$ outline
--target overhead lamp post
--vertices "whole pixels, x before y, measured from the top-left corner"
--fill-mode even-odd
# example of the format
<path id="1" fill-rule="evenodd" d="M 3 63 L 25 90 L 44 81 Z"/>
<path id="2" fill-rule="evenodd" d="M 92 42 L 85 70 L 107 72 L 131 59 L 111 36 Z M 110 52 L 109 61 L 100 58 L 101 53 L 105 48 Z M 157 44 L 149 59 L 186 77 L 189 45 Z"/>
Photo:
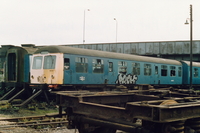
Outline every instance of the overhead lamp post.
<path id="1" fill-rule="evenodd" d="M 83 25 L 83 45 L 85 42 L 85 17 L 86 11 L 90 11 L 90 9 L 85 9 L 84 12 Z"/>
<path id="2" fill-rule="evenodd" d="M 193 23 L 192 14 L 192 5 L 190 5 L 190 20 L 189 18 L 190 22 L 191 23 L 189 23 L 187 18 L 185 24 L 186 24 L 190 24 L 190 89 L 192 89 L 192 78 L 193 74 L 192 69 L 192 65 L 193 55 L 192 48 L 193 36 L 192 32 L 193 34 L 193 30 L 192 21 Z"/>
<path id="3" fill-rule="evenodd" d="M 116 21 L 116 44 L 117 42 L 117 33 L 118 27 L 118 23 L 116 18 L 113 19 Z"/>

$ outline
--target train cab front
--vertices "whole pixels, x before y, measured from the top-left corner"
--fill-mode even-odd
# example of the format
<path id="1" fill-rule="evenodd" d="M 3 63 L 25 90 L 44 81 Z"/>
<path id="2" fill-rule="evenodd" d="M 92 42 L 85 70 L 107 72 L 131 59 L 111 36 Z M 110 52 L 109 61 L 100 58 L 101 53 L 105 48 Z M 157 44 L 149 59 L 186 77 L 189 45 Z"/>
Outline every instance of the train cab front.
<path id="1" fill-rule="evenodd" d="M 43 50 L 43 52 L 36 54 L 33 55 L 31 66 L 30 77 L 30 81 L 31 87 L 41 86 L 43 84 L 48 85 L 46 86 L 50 89 L 58 89 L 58 86 L 62 84 L 63 84 L 63 54 L 59 53 L 54 53 L 44 52 Z"/>

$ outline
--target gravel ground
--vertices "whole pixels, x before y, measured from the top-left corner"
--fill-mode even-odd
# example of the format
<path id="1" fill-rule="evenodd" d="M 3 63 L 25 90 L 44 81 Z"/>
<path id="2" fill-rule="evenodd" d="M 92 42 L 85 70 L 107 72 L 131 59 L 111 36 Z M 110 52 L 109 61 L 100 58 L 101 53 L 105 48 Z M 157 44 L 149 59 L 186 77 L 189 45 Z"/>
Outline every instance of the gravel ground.
<path id="1" fill-rule="evenodd" d="M 51 129 L 41 130 L 37 130 L 28 128 L 24 128 L 16 127 L 14 128 L 0 129 L 0 133 L 79 133 L 77 130 L 73 129 L 66 129 L 68 128 L 62 129 L 58 129 L 60 128 L 56 129 Z M 126 132 L 118 131 L 115 133 L 124 133 Z"/>
<path id="2" fill-rule="evenodd" d="M 77 133 L 79 132 L 73 129 L 69 130 L 70 129 L 51 129 L 41 130 L 37 130 L 28 128 L 24 128 L 16 127 L 14 128 L 0 129 L 0 133 Z"/>
<path id="3" fill-rule="evenodd" d="M 29 128 L 18 127 L 2 128 L 0 127 L 0 133 L 79 133 L 77 129 L 68 129 L 64 127 L 63 128 L 49 129 L 43 129 L 41 130 Z M 0 119 L 7 118 L 12 118 L 13 116 L 12 114 L 8 114 L 4 115 L 5 114 L 0 114 Z M 0 121 L 0 126 L 2 125 L 9 124 L 7 123 L 11 123 L 13 122 L 4 121 Z M 124 133 L 126 132 L 118 131 L 115 133 Z M 16 114 L 13 115 L 16 116 Z"/>

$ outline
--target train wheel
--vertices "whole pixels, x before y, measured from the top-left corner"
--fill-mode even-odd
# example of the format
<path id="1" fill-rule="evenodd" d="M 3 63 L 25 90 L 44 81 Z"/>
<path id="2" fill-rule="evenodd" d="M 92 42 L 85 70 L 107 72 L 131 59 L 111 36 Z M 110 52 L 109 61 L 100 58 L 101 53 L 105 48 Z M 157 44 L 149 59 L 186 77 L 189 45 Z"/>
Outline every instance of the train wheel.
<path id="1" fill-rule="evenodd" d="M 116 129 L 106 128 L 108 127 L 94 126 L 90 125 L 86 123 L 80 123 L 77 128 L 78 128 L 79 133 L 116 133 Z"/>
<path id="2" fill-rule="evenodd" d="M 200 118 L 195 118 L 187 120 L 185 125 L 188 127 L 189 127 L 189 129 L 195 130 L 195 133 L 200 133 Z"/>
<path id="3" fill-rule="evenodd" d="M 175 121 L 177 122 L 165 123 L 167 124 L 162 124 L 162 130 L 161 128 L 162 132 L 163 133 L 184 133 L 184 125 L 185 121 Z"/>
<path id="4" fill-rule="evenodd" d="M 163 133 L 184 133 L 184 125 L 185 121 L 175 121 L 177 122 L 165 123 L 167 124 L 162 124 L 162 130 L 161 128 L 162 132 Z M 167 100 L 163 101 L 160 105 L 166 105 L 174 104 L 178 103 L 174 100 Z"/>

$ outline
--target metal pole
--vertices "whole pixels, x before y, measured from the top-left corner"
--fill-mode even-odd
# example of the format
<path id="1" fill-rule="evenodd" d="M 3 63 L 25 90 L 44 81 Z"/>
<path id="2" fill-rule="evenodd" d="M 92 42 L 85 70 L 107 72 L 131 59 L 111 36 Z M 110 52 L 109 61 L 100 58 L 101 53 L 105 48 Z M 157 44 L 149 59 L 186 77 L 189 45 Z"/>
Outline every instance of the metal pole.
<path id="1" fill-rule="evenodd" d="M 193 40 L 192 35 L 193 37 L 192 33 L 193 29 L 192 31 L 192 20 L 193 22 L 192 17 L 192 5 L 190 5 L 190 89 L 192 89 L 192 78 L 193 74 L 192 69 L 192 62 L 193 58 L 192 45 L 192 40 L 193 42 L 192 38 Z"/>
<path id="2" fill-rule="evenodd" d="M 84 9 L 84 13 L 83 26 L 83 45 L 85 42 L 85 11 Z"/>
<path id="3" fill-rule="evenodd" d="M 86 10 L 85 8 L 84 12 L 83 25 L 83 45 L 85 42 L 85 18 Z M 87 11 L 90 11 L 90 9 L 87 9 Z"/>
<path id="4" fill-rule="evenodd" d="M 117 33 L 118 27 L 118 23 L 116 18 L 113 19 L 116 21 L 116 44 L 117 42 Z"/>

